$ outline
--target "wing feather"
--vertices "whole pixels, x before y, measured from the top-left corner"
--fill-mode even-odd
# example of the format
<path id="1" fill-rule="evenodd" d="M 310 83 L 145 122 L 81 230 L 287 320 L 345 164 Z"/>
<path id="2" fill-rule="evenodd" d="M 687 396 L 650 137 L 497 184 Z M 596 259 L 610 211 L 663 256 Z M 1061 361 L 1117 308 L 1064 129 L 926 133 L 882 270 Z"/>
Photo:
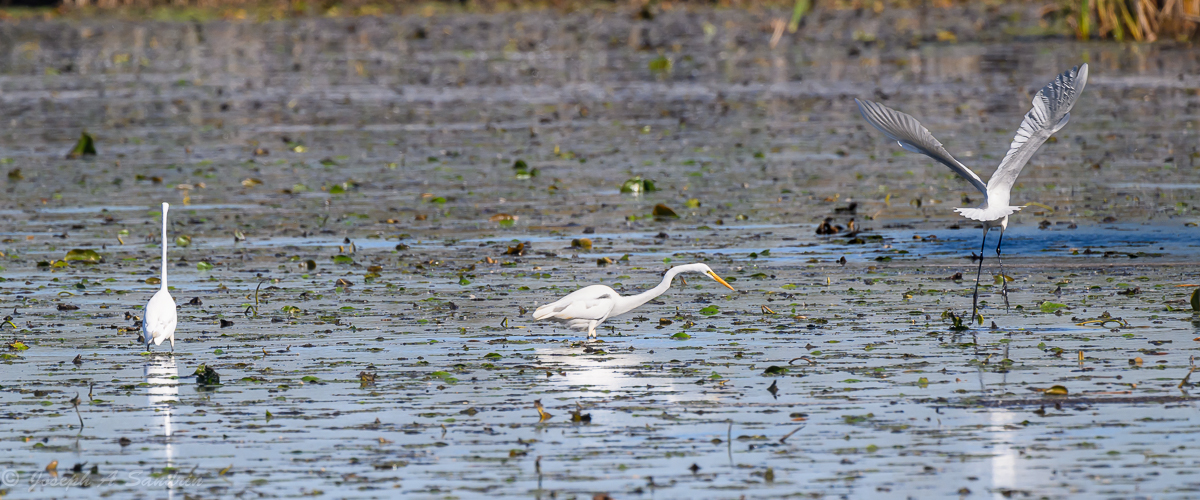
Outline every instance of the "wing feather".
<path id="1" fill-rule="evenodd" d="M 889 138 L 896 141 L 903 148 L 909 151 L 923 154 L 949 167 L 983 193 L 987 193 L 987 188 L 978 175 L 953 157 L 933 135 L 913 117 L 872 101 L 855 99 L 861 114 L 873 126 L 882 132 Z"/>
<path id="2" fill-rule="evenodd" d="M 1071 117 L 1069 113 L 1085 86 L 1088 75 L 1088 65 L 1084 64 L 1059 75 L 1036 94 L 1032 102 L 1032 108 L 1025 116 L 1011 144 L 1009 150 L 987 184 L 988 192 L 999 190 L 1005 193 L 1010 191 L 1018 175 L 1038 148 L 1053 134 L 1065 126 Z"/>
<path id="3" fill-rule="evenodd" d="M 615 306 L 615 298 L 620 296 L 609 287 L 601 285 L 593 285 L 571 293 L 555 302 L 538 307 L 534 312 L 533 316 L 535 320 L 550 319 L 566 322 L 574 320 L 602 321 L 607 318 Z"/>

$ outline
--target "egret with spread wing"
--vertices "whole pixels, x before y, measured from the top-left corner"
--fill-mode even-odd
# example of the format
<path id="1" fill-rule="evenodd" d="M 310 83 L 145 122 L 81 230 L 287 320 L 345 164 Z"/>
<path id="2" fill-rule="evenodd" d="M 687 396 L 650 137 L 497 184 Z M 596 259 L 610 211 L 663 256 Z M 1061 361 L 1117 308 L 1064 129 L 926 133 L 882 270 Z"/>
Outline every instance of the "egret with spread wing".
<path id="1" fill-rule="evenodd" d="M 176 304 L 168 291 L 167 272 L 167 215 L 170 204 L 163 202 L 162 207 L 162 214 L 163 218 L 162 235 L 161 288 L 152 297 L 145 307 L 143 318 L 143 337 L 146 343 L 146 350 L 150 351 L 150 344 L 160 345 L 164 340 L 170 340 L 172 352 L 174 347 L 175 331 L 177 323 L 177 315 Z"/>
<path id="2" fill-rule="evenodd" d="M 607 319 L 630 311 L 668 291 L 672 281 L 676 275 L 686 272 L 694 272 L 703 273 L 732 290 L 731 286 L 703 263 L 675 266 L 667 271 L 659 285 L 640 294 L 623 297 L 610 287 L 602 285 L 591 285 L 571 293 L 555 302 L 538 307 L 532 315 L 535 320 L 550 319 L 565 323 L 569 328 L 579 331 L 587 331 L 589 339 L 596 337 L 596 328 Z"/>
<path id="3" fill-rule="evenodd" d="M 1067 124 L 1070 117 L 1069 113 L 1084 88 L 1088 75 L 1088 65 L 1084 64 L 1060 75 L 1036 94 L 1032 103 L 1032 108 L 1025 116 L 1006 154 L 986 185 L 974 172 L 950 155 L 936 138 L 912 116 L 871 101 L 855 100 L 863 117 L 875 127 L 906 150 L 923 154 L 947 166 L 984 194 L 984 202 L 976 208 L 957 208 L 956 212 L 969 219 L 983 222 L 984 235 L 973 301 L 972 318 L 976 318 L 979 282 L 987 233 L 993 227 L 1000 227 L 1000 237 L 996 249 L 1003 283 L 1003 296 L 1008 307 L 1007 287 L 1000 256 L 1000 247 L 1009 216 L 1024 207 L 1009 205 L 1012 186 L 1022 169 L 1037 150 L 1049 137 Z"/>

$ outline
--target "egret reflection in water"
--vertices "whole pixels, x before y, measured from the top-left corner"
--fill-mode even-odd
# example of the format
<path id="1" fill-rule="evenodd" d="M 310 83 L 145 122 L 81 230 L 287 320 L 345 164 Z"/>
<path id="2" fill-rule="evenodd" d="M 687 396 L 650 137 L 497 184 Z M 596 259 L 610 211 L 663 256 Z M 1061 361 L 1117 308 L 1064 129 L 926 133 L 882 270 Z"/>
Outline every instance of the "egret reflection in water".
<path id="1" fill-rule="evenodd" d="M 158 359 L 144 366 L 144 379 L 148 387 L 147 408 L 155 412 L 147 428 L 155 438 L 151 442 L 161 442 L 163 446 L 161 458 L 157 466 L 162 468 L 175 466 L 173 414 L 174 405 L 178 403 L 179 382 L 177 366 L 173 358 Z M 168 494 L 174 490 L 172 475 L 167 475 Z"/>

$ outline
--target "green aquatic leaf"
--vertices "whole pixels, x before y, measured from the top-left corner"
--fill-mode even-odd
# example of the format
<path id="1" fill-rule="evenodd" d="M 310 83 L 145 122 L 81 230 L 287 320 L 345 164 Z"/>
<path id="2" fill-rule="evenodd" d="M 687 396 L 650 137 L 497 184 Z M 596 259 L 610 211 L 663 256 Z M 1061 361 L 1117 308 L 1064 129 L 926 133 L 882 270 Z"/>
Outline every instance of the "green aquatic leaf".
<path id="1" fill-rule="evenodd" d="M 213 265 L 212 264 L 207 262 L 202 261 L 197 263 L 197 270 L 202 271 L 212 270 L 213 269 Z"/>
<path id="2" fill-rule="evenodd" d="M 679 340 L 686 340 L 691 338 L 691 336 L 684 332 L 679 332 L 671 336 L 672 339 Z"/>
<path id="3" fill-rule="evenodd" d="M 1190 304 L 1194 312 L 1200 313 L 1200 287 L 1193 292 L 1190 300 Z"/>
<path id="4" fill-rule="evenodd" d="M 220 385 L 220 378 L 218 373 L 212 368 L 202 363 L 195 371 L 196 381 L 198 385 Z"/>
<path id="5" fill-rule="evenodd" d="M 452 376 L 449 372 L 443 371 L 435 371 L 430 374 L 432 377 L 440 379 L 446 382 L 451 384 L 455 383 L 459 380 Z"/>
<path id="6" fill-rule="evenodd" d="M 1055 385 L 1044 391 L 1044 394 L 1049 395 L 1068 395 L 1068 389 L 1061 385 Z"/>
<path id="7" fill-rule="evenodd" d="M 620 192 L 623 193 L 639 194 L 653 192 L 658 190 L 655 185 L 654 181 L 648 179 L 644 179 L 640 176 L 636 176 L 625 181 L 620 188 Z"/>
<path id="8" fill-rule="evenodd" d="M 784 375 L 784 374 L 788 373 L 788 369 L 785 367 L 773 365 L 768 367 L 764 370 L 763 375 L 772 376 Z"/>
<path id="9" fill-rule="evenodd" d="M 94 250 L 88 249 L 73 249 L 68 251 L 63 260 L 66 261 L 76 261 L 92 263 L 97 263 L 102 261 L 102 257 Z"/>
<path id="10" fill-rule="evenodd" d="M 191 244 L 191 240 L 190 236 L 184 235 L 176 237 L 175 242 L 176 246 L 181 247 L 187 247 Z"/>
<path id="11" fill-rule="evenodd" d="M 669 72 L 673 66 L 673 61 L 664 55 L 660 55 L 648 61 L 648 68 L 652 73 L 659 74 Z"/>
<path id="12" fill-rule="evenodd" d="M 86 156 L 95 156 L 97 153 L 93 137 L 84 130 L 71 152 L 68 153 L 67 158 L 70 159 L 77 159 Z"/>
<path id="13" fill-rule="evenodd" d="M 523 160 L 519 159 L 514 162 L 513 166 L 512 166 L 515 172 L 515 178 L 520 179 L 530 179 L 539 175 L 540 171 L 536 168 L 529 168 L 528 164 Z"/>
<path id="14" fill-rule="evenodd" d="M 347 255 L 339 254 L 340 255 L 333 256 L 332 259 L 335 264 L 353 264 L 354 262 L 353 258 Z"/>
<path id="15" fill-rule="evenodd" d="M 1062 308 L 1064 308 L 1067 306 L 1064 304 L 1047 301 L 1041 304 L 1040 307 L 1041 312 L 1046 313 L 1053 313 Z"/>
<path id="16" fill-rule="evenodd" d="M 671 208 L 664 204 L 660 203 L 654 206 L 652 213 L 655 218 L 679 218 L 679 215 Z"/>
<path id="17" fill-rule="evenodd" d="M 719 313 L 718 307 L 714 305 L 710 305 L 700 310 L 699 312 L 704 315 L 715 315 Z"/>

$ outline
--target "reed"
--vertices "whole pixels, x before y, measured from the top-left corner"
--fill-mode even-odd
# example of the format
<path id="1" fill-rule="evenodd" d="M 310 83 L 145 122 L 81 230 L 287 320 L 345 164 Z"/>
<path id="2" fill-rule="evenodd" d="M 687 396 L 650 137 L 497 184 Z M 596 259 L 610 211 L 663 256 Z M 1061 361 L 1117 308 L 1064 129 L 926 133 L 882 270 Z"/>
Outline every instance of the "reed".
<path id="1" fill-rule="evenodd" d="M 636 10 L 651 18 L 654 12 L 692 8 L 743 9 L 759 12 L 774 11 L 785 16 L 787 33 L 795 33 L 800 27 L 802 20 L 822 10 L 858 10 L 879 14 L 889 10 L 940 9 L 976 4 L 991 4 L 995 0 L 63 0 L 58 12 L 86 15 L 99 12 L 119 12 L 148 15 L 159 18 L 183 15 L 193 18 L 227 18 L 263 20 L 305 16 L 349 16 L 403 14 L 431 15 L 441 13 L 466 12 L 489 13 L 549 9 L 567 12 L 598 9 Z M 1054 0 L 1043 11 L 1066 23 L 1057 25 L 1082 40 L 1103 39 L 1144 42 L 1159 40 L 1194 40 L 1200 37 L 1200 0 Z M 1037 0 L 1019 0 L 1033 6 Z"/>
<path id="2" fill-rule="evenodd" d="M 1151 42 L 1161 39 L 1169 39 L 1182 41 L 1200 39 L 1200 0 L 1065 0 L 1060 6 L 1066 15 L 1068 24 L 1075 30 L 1076 37 L 1082 40 L 1099 39 L 1127 40 Z"/>

